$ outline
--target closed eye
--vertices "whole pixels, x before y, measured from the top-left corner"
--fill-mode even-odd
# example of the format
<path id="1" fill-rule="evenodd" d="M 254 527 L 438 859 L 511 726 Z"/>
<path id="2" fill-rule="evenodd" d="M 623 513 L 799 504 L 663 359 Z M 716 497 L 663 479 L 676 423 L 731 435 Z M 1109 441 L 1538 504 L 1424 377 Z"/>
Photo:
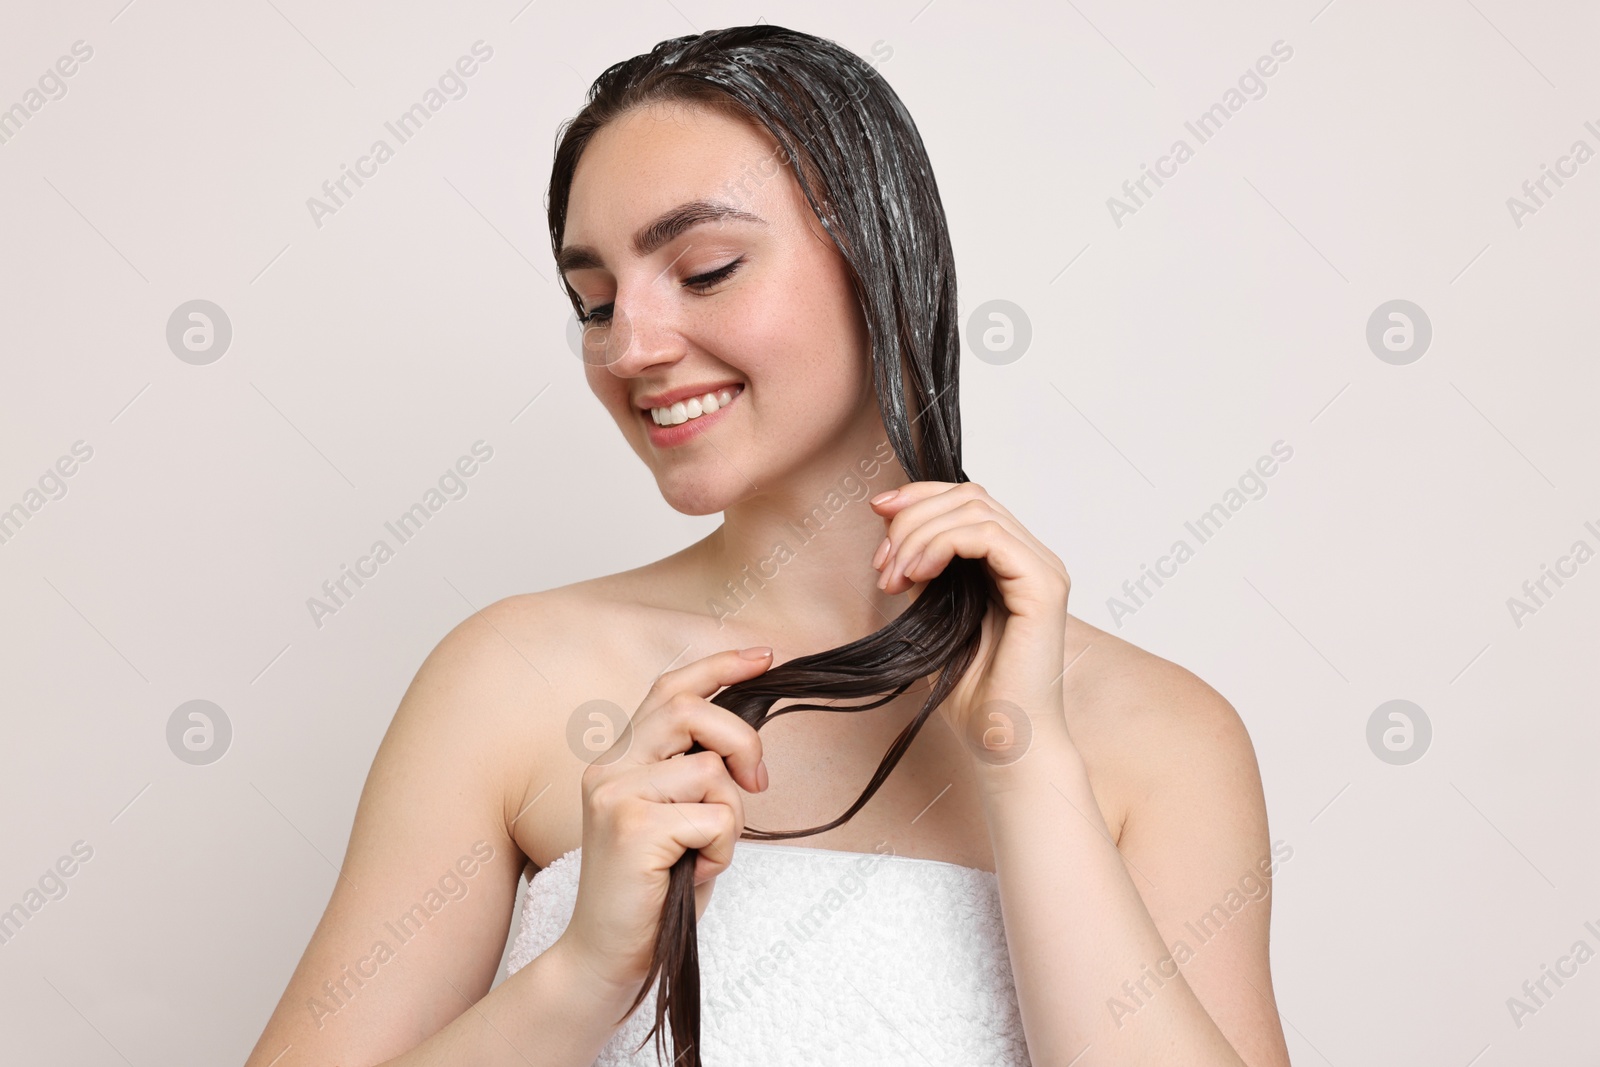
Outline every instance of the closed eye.
<path id="1" fill-rule="evenodd" d="M 740 266 L 744 257 L 740 256 L 724 266 L 712 271 L 686 280 L 684 284 L 697 289 L 705 289 L 720 282 L 735 273 Z"/>
<path id="2" fill-rule="evenodd" d="M 709 272 L 686 279 L 683 284 L 698 291 L 703 291 L 710 288 L 732 276 L 739 269 L 744 257 L 740 256 L 724 266 Z M 596 308 L 579 318 L 579 322 L 587 326 L 593 323 L 605 323 L 610 321 L 613 304 L 607 304 Z"/>

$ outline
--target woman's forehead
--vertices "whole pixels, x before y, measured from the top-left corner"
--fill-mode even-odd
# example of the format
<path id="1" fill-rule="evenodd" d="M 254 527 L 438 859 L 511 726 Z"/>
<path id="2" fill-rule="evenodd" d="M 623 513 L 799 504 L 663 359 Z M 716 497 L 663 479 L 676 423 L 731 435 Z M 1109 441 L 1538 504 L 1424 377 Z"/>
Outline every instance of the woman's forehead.
<path id="1" fill-rule="evenodd" d="M 575 169 L 568 202 L 566 240 L 588 244 L 605 238 L 596 231 L 613 226 L 625 230 L 678 204 L 700 199 L 730 202 L 770 218 L 780 213 L 788 199 L 783 181 L 785 153 L 765 129 L 706 107 L 649 105 L 619 117 L 597 131 L 586 146 Z"/>

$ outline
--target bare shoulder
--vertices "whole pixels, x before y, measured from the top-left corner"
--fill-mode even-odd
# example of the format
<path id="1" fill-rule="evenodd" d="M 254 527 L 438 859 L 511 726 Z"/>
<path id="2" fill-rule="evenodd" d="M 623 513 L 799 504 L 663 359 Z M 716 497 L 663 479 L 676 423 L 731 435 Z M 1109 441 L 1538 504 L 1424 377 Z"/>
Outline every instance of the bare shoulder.
<path id="1" fill-rule="evenodd" d="M 516 594 L 497 600 L 462 620 L 435 653 L 471 660 L 483 676 L 497 681 L 508 697 L 507 705 L 529 713 L 555 695 L 580 691 L 594 681 L 597 664 L 621 665 L 667 646 L 651 637 L 662 629 L 649 624 L 662 612 L 641 595 L 640 570 L 584 580 L 541 591 Z"/>
<path id="2" fill-rule="evenodd" d="M 640 643 L 651 644 L 642 606 L 625 595 L 606 577 L 540 591 L 513 594 L 469 614 L 442 640 L 429 658 L 442 660 L 439 674 L 442 684 L 469 684 L 481 710 L 515 733 L 531 739 L 547 727 L 551 716 L 560 713 L 570 701 L 604 697 L 606 686 L 601 674 L 626 675 L 628 662 L 641 656 Z"/>
<path id="3" fill-rule="evenodd" d="M 439 683 L 467 688 L 478 705 L 472 724 L 485 730 L 498 771 L 506 823 L 520 850 L 538 866 L 545 866 L 580 836 L 580 810 L 571 802 L 587 760 L 572 748 L 567 733 L 569 722 L 592 702 L 603 702 L 630 716 L 661 672 L 703 652 L 685 651 L 683 619 L 659 595 L 657 571 L 650 567 L 510 596 L 489 604 L 461 621 L 432 654 L 453 664 L 438 674 Z"/>
<path id="4" fill-rule="evenodd" d="M 1269 842 L 1267 813 L 1254 749 L 1240 716 L 1223 696 L 1188 669 L 1078 620 L 1068 626 L 1067 675 L 1068 726 L 1089 771 L 1090 783 L 1148 912 L 1197 998 L 1245 1063 L 1290 1064 L 1276 1010 L 1268 952 L 1272 871 L 1293 852 Z"/>
<path id="5" fill-rule="evenodd" d="M 360 796 L 346 853 L 326 908 L 249 1062 L 264 1065 L 288 1044 L 314 1049 L 317 1062 L 372 1063 L 398 1054 L 448 1023 L 488 990 L 501 957 L 524 861 L 543 839 L 515 819 L 533 766 L 551 747 L 543 724 L 582 671 L 568 652 L 605 635 L 585 600 L 542 594 L 507 598 L 474 611 L 438 640 L 416 671 L 378 746 Z M 458 986 L 391 980 L 366 984 L 359 999 L 333 992 L 341 967 L 370 978 L 410 936 L 425 922 L 433 932 L 403 950 L 407 973 L 457 975 Z M 540 831 L 571 817 L 560 788 L 540 815 Z M 334 1012 L 339 1025 L 324 1026 Z"/>
<path id="6" fill-rule="evenodd" d="M 1069 615 L 1064 683 L 1070 734 L 1083 755 L 1113 834 L 1119 839 L 1130 815 L 1179 777 L 1184 780 L 1216 778 L 1238 782 L 1246 792 L 1259 792 L 1259 773 L 1250 737 L 1237 711 L 1223 695 L 1187 668 Z"/>

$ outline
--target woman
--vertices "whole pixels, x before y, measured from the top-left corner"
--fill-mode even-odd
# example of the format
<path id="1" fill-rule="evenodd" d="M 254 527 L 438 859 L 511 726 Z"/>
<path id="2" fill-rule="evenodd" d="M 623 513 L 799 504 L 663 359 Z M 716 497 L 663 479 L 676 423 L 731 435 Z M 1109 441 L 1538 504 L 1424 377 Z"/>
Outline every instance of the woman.
<path id="1" fill-rule="evenodd" d="M 1065 565 L 960 469 L 954 272 L 943 214 L 922 142 L 897 97 L 867 64 L 830 42 L 765 24 L 677 39 L 604 72 L 558 146 L 549 207 L 556 262 L 585 329 L 585 378 L 677 511 L 724 516 L 711 536 L 647 567 L 499 602 L 452 630 L 420 668 L 374 761 L 330 904 L 249 1064 L 657 1063 L 642 1042 L 670 996 L 677 1062 L 1113 1064 L 1288 1064 L 1268 971 L 1267 820 L 1251 744 L 1232 706 L 1192 674 L 1070 616 Z M 524 861 L 537 865 L 506 980 L 491 991 Z M 769 839 L 807 835 L 806 846 L 751 843 L 758 826 Z"/>

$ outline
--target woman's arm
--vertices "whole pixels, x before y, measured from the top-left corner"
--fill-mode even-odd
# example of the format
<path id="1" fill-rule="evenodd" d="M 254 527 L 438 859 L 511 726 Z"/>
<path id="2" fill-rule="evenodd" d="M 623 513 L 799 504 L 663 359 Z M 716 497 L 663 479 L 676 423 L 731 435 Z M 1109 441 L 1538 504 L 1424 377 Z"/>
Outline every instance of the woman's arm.
<path id="1" fill-rule="evenodd" d="M 889 530 L 873 559 L 883 589 L 896 594 L 931 580 L 956 558 L 982 559 L 1003 603 L 989 606 L 974 659 L 938 710 L 943 720 L 972 748 L 999 881 L 999 894 L 1021 1015 L 1033 1063 L 1089 1066 L 1163 1064 L 1288 1067 L 1269 979 L 1265 896 L 1272 863 L 1260 779 L 1250 741 L 1234 709 L 1192 673 L 1108 636 L 1076 650 L 1068 636 L 1070 577 L 1062 560 L 977 484 L 922 481 L 871 498 Z M 1119 836 L 1112 836 L 1090 783 L 1088 755 L 1114 770 L 1109 777 L 1123 801 Z M 1091 673 L 1100 685 L 1065 676 L 1083 654 L 1096 655 Z"/>
<path id="2" fill-rule="evenodd" d="M 1160 679 L 1145 695 L 1103 712 L 1119 716 L 1123 751 L 1115 754 L 1133 797 L 1115 844 L 1090 784 L 1086 765 L 1056 708 L 1022 759 L 1008 766 L 980 766 L 986 815 L 995 850 L 1001 900 L 1022 1017 L 1033 1062 L 1082 1066 L 1174 1063 L 1289 1067 L 1270 980 L 1268 946 L 1271 870 L 1287 856 L 1270 846 L 1259 774 L 1247 733 L 1232 706 L 1192 674 L 1157 658 L 1140 655 L 1146 675 L 1156 663 Z"/>
<path id="3" fill-rule="evenodd" d="M 534 746 L 529 708 L 544 704 L 544 685 L 502 633 L 535 643 L 526 610 L 502 601 L 465 621 L 442 640 L 419 668 L 377 752 L 359 802 L 346 855 L 330 901 L 246 1067 L 352 1066 L 380 1063 L 590 1064 L 628 1003 L 612 1006 L 557 947 L 488 993 L 503 952 L 524 858 L 509 830 L 530 778 Z"/>
<path id="4" fill-rule="evenodd" d="M 563 941 L 559 940 L 470 1007 L 464 997 L 457 997 L 465 1012 L 412 1050 L 382 1062 L 378 1067 L 456 1067 L 463 1064 L 485 1067 L 590 1067 L 630 1006 L 634 996 L 608 987 L 564 950 Z"/>

